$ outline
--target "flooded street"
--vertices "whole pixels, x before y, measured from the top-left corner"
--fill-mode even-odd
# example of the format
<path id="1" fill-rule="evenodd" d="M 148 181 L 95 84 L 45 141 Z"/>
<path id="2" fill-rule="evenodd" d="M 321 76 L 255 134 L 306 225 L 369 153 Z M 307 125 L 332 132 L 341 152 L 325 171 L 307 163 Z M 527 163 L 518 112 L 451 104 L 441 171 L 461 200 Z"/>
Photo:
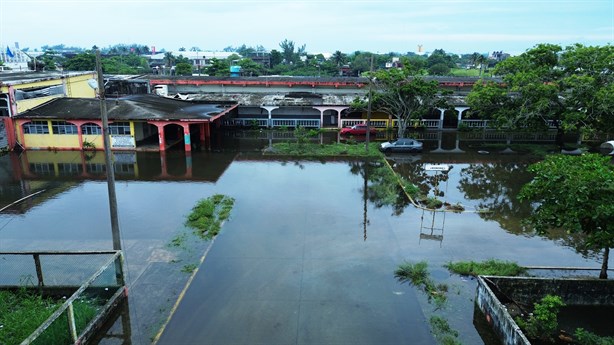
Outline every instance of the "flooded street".
<path id="1" fill-rule="evenodd" d="M 101 344 L 148 344 L 159 335 L 159 344 L 436 344 L 430 332 L 429 317 L 443 314 L 464 344 L 492 343 L 474 315 L 475 280 L 450 274 L 442 265 L 451 261 L 497 259 L 517 261 L 520 265 L 599 267 L 600 257 L 577 254 L 571 239 L 562 234 L 546 238 L 534 236 L 521 222 L 530 207 L 515 200 L 521 186 L 531 178 L 524 170 L 536 158 L 527 155 L 479 154 L 466 149 L 464 153 L 443 152 L 389 157 L 393 168 L 430 195 L 438 195 L 442 201 L 464 205 L 467 210 L 488 210 L 484 213 L 434 213 L 417 209 L 407 202 L 390 203 L 377 193 L 373 163 L 354 160 L 301 161 L 262 157 L 255 151 L 268 143 L 266 139 L 225 139 L 214 152 L 125 153 L 116 154 L 116 184 L 121 234 L 130 292 L 124 311 Z M 0 157 L 2 188 L 0 208 L 28 194 L 44 189 L 43 193 L 0 214 L 0 251 L 35 250 L 94 250 L 113 249 L 103 154 L 88 156 L 81 152 L 32 151 Z M 217 193 L 236 198 L 230 219 L 214 242 L 203 241 L 184 227 L 185 217 L 197 201 Z M 426 261 L 433 280 L 449 285 L 448 302 L 439 310 L 420 290 L 396 280 L 393 272 L 400 263 Z M 425 170 L 426 164 L 447 164 L 453 167 L 447 174 Z M 191 274 L 188 267 L 195 266 L 207 254 L 186 292 L 181 294 Z M 179 296 L 183 296 L 163 332 L 159 334 Z M 186 238 L 182 245 L 172 246 L 173 239 Z"/>

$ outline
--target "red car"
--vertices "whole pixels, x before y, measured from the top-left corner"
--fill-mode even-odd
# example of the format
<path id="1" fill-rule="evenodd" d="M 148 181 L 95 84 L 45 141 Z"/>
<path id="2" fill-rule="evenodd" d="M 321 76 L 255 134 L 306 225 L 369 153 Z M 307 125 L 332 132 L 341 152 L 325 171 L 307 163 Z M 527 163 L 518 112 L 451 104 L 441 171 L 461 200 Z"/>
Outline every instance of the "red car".
<path id="1" fill-rule="evenodd" d="M 367 128 L 366 124 L 358 124 L 351 127 L 346 127 L 341 129 L 340 134 L 344 135 L 365 136 L 367 132 Z M 370 126 L 369 131 L 371 135 L 376 135 L 377 131 L 373 126 Z"/>

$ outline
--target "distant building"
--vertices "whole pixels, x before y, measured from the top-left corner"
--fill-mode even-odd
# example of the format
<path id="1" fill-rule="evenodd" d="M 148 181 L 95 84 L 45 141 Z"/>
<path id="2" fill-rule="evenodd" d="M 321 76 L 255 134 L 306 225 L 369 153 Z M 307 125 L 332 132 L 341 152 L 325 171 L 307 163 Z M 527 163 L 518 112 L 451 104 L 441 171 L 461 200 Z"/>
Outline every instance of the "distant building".
<path id="1" fill-rule="evenodd" d="M 13 47 L 5 46 L 0 46 L 0 61 L 2 61 L 3 65 L 0 69 L 0 73 L 7 70 L 16 71 L 20 71 L 24 72 L 29 70 L 28 63 L 31 59 L 23 52 L 18 48 L 14 46 Z"/>

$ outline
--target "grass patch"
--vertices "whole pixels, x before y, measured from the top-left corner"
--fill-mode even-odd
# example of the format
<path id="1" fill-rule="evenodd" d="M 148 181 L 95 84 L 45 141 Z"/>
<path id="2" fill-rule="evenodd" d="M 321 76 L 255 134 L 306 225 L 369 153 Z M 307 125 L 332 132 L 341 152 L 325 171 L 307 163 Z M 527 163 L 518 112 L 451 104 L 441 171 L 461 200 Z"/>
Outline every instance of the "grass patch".
<path id="1" fill-rule="evenodd" d="M 0 291 L 0 334 L 0 344 L 19 344 L 25 339 L 65 302 L 48 298 L 22 290 L 17 292 Z M 67 313 L 65 312 L 42 333 L 33 344 L 40 344 L 51 345 L 72 343 L 68 327 Z M 94 300 L 83 299 L 73 301 L 77 333 L 80 333 L 85 327 L 97 314 L 99 307 Z"/>
<path id="2" fill-rule="evenodd" d="M 368 153 L 365 149 L 364 143 L 358 143 L 354 144 L 350 143 L 337 143 L 329 144 L 309 143 L 285 142 L 283 143 L 273 143 L 273 151 L 267 151 L 266 154 L 295 156 L 316 157 L 332 157 L 344 156 L 351 157 L 381 157 L 382 153 L 378 150 L 379 144 L 372 142 L 370 143 Z"/>
<path id="3" fill-rule="evenodd" d="M 414 264 L 407 262 L 400 264 L 394 273 L 395 277 L 401 282 L 408 282 L 417 287 L 420 288 L 427 294 L 429 302 L 432 300 L 438 308 L 443 307 L 447 299 L 448 286 L 444 284 L 436 284 L 430 277 L 427 268 L 428 265 L 426 261 L 421 261 Z"/>
<path id="4" fill-rule="evenodd" d="M 443 266 L 452 272 L 461 275 L 473 276 L 482 275 L 505 276 L 517 276 L 526 274 L 526 269 L 513 262 L 490 259 L 482 262 L 468 261 L 451 262 Z"/>
<path id="5" fill-rule="evenodd" d="M 187 226 L 195 230 L 196 234 L 205 239 L 210 239 L 216 236 L 219 232 L 221 228 L 221 223 L 229 218 L 231 210 L 234 205 L 234 198 L 228 197 L 220 194 L 216 194 L 208 198 L 198 201 L 187 218 L 186 225 Z"/>
<path id="6" fill-rule="evenodd" d="M 449 323 L 446 319 L 439 316 L 432 316 L 429 320 L 431 330 L 435 337 L 441 344 L 446 345 L 460 345 L 461 343 L 457 340 L 458 336 L 458 332 L 450 327 Z"/>
<path id="7" fill-rule="evenodd" d="M 186 273 L 192 273 L 195 269 L 196 271 L 197 266 L 196 264 L 187 264 L 182 267 L 181 272 Z"/>

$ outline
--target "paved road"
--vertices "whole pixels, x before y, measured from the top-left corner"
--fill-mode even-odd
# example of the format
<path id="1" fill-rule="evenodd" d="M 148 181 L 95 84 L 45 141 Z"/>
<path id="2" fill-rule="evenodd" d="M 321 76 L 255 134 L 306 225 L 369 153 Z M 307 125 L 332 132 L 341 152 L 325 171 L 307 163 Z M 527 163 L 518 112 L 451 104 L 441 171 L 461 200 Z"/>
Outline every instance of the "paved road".
<path id="1" fill-rule="evenodd" d="M 250 185 L 250 193 L 243 192 L 238 198 L 230 220 L 223 228 L 159 340 L 158 345 L 211 344 L 435 344 L 412 287 L 398 283 L 393 277 L 400 255 L 395 234 L 389 221 L 390 209 L 369 209 L 368 238 L 364 239 L 362 222 L 361 177 L 352 175 L 342 183 L 331 184 L 320 178 L 317 165 L 307 164 L 305 170 L 293 178 L 271 179 L 271 171 L 253 172 L 253 178 L 244 186 L 238 184 L 237 191 Z M 333 167 L 347 173 L 348 165 L 339 164 Z M 319 198 L 324 189 L 335 198 Z M 263 164 L 255 169 L 270 170 Z M 233 196 L 233 189 L 224 192 Z M 327 163 L 328 174 L 332 167 Z"/>

